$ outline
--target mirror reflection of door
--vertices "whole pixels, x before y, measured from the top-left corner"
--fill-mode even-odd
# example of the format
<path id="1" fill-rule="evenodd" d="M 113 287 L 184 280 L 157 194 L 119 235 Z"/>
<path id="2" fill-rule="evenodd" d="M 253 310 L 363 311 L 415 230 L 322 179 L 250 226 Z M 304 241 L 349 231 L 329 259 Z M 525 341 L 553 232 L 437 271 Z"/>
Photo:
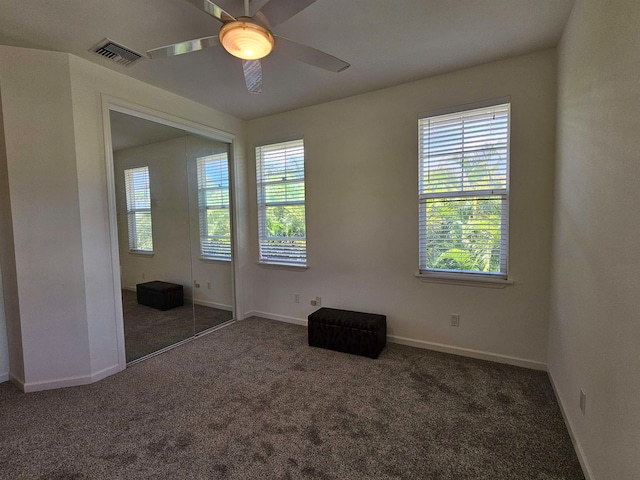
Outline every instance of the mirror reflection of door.
<path id="1" fill-rule="evenodd" d="M 126 359 L 127 363 L 135 361 L 191 338 L 195 335 L 233 319 L 233 285 L 229 169 L 229 144 L 192 135 L 182 130 L 121 113 L 112 111 L 110 115 L 112 136 L 117 217 Z"/>

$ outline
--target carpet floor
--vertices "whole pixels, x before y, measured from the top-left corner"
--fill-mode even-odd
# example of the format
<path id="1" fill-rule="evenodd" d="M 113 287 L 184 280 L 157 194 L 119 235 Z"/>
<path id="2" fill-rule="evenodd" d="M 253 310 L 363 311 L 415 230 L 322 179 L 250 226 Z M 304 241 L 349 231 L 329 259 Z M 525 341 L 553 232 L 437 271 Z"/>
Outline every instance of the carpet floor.
<path id="1" fill-rule="evenodd" d="M 392 344 L 388 345 L 377 360 L 308 347 L 304 327 L 252 317 L 233 324 L 130 367 L 120 373 L 90 385 L 22 395 L 11 383 L 0 383 L 0 479 L 376 479 L 571 480 L 584 479 L 546 373 Z"/>
<path id="2" fill-rule="evenodd" d="M 130 362 L 191 337 L 195 334 L 229 321 L 233 318 L 233 313 L 229 311 L 190 303 L 164 311 L 138 304 L 135 291 L 122 290 L 126 361 Z"/>

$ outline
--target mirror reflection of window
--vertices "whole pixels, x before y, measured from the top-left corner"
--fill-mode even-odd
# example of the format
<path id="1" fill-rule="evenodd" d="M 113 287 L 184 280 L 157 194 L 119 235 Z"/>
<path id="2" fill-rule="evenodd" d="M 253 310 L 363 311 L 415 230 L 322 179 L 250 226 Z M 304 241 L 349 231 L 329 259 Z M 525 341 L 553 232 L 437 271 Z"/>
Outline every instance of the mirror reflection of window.
<path id="1" fill-rule="evenodd" d="M 231 228 L 229 206 L 229 178 L 228 157 L 226 153 L 197 157 L 198 199 L 201 256 L 207 259 L 231 261 Z"/>
<path id="2" fill-rule="evenodd" d="M 152 224 L 150 186 L 149 177 L 149 169 L 147 165 L 143 167 L 133 168 L 124 170 L 128 223 L 129 247 L 130 251 L 153 252 Z"/>

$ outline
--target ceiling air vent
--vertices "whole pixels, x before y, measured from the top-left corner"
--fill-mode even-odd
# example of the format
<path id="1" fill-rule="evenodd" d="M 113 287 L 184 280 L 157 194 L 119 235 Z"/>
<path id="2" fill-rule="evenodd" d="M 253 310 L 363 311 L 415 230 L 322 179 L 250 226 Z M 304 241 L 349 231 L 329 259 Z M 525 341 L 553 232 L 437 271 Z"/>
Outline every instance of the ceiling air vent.
<path id="1" fill-rule="evenodd" d="M 110 60 L 125 66 L 129 66 L 141 58 L 142 58 L 142 55 L 134 51 L 116 43 L 109 39 L 105 39 L 91 49 L 91 51 L 106 58 L 110 59 Z"/>

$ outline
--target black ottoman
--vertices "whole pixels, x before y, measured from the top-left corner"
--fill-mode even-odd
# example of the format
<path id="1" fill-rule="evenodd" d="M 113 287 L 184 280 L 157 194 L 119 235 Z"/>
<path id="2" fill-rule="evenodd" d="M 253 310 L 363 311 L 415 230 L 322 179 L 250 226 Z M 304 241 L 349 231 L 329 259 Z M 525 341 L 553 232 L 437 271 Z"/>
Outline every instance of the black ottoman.
<path id="1" fill-rule="evenodd" d="M 152 281 L 136 285 L 137 297 L 137 303 L 143 305 L 161 310 L 167 310 L 184 304 L 183 293 L 183 287 L 182 285 L 159 281 Z"/>
<path id="2" fill-rule="evenodd" d="M 308 316 L 308 345 L 374 358 L 376 359 L 386 344 L 386 316 L 384 315 L 348 311 L 323 307 Z"/>

